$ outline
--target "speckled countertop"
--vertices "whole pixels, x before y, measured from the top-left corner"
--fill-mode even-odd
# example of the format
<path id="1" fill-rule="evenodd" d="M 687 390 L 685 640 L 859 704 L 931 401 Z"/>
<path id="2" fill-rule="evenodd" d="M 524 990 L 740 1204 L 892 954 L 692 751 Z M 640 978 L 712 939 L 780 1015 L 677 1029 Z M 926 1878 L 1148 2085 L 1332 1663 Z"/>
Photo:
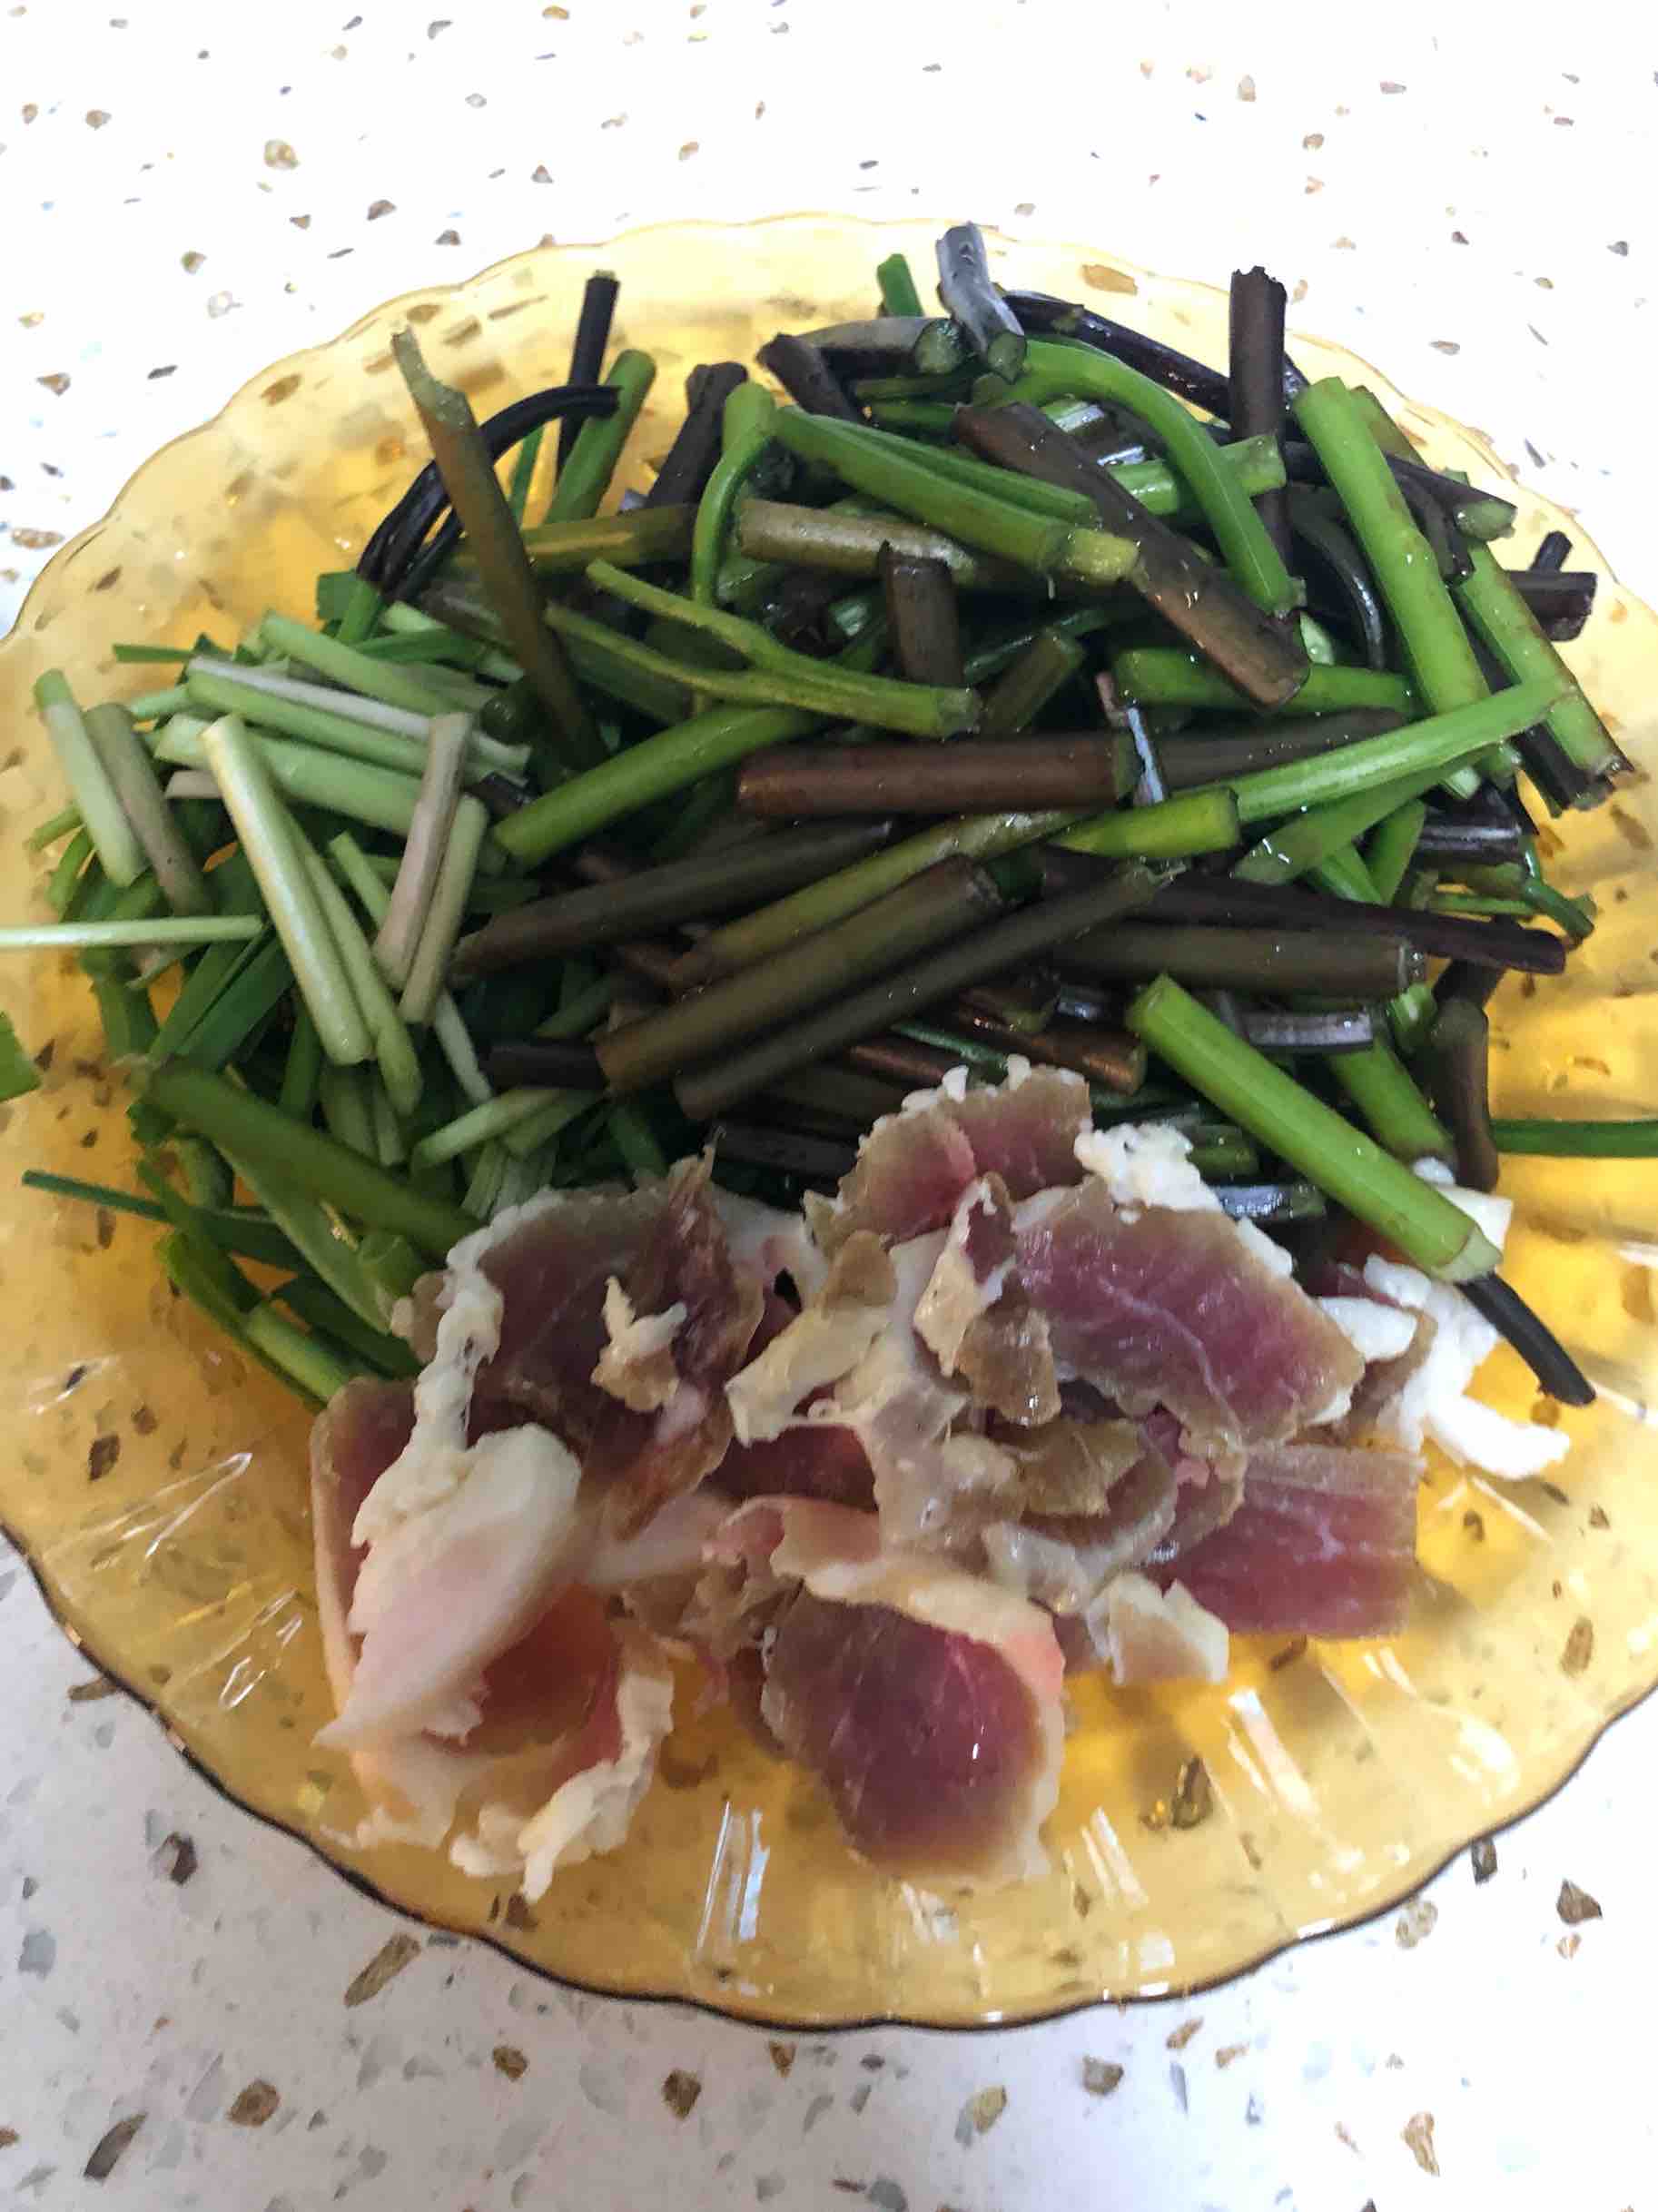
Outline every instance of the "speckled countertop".
<path id="1" fill-rule="evenodd" d="M 577 241 L 670 215 L 744 216 L 793 207 L 974 215 L 1031 235 L 1082 233 L 1140 263 L 1223 281 L 1235 262 L 1266 258 L 1293 286 L 1292 321 L 1374 355 L 1404 389 L 1475 422 L 1537 487 L 1577 509 L 1630 584 L 1658 599 L 1653 446 L 1628 434 L 1653 343 L 1650 147 L 1658 115 L 1658 48 L 1604 10 L 1456 9 L 1142 8 L 1120 30 L 1077 6 L 571 0 L 567 7 L 493 0 L 247 10 L 175 0 L 0 0 L 0 140 L 7 298 L 0 334 L 0 623 L 55 544 L 96 518 L 136 464 L 274 357 L 321 340 L 390 293 L 465 273 L 546 235 Z M 604 2003 L 537 1983 L 492 1953 L 408 1930 L 190 1774 L 147 1716 L 96 1680 L 45 1616 L 21 1563 L 0 1552 L 0 2198 L 26 2204 L 300 2212 L 346 2200 L 361 2212 L 864 2202 L 894 2212 L 1197 2207 L 1221 2212 L 1404 2212 L 1419 2206 L 1647 2207 L 1658 2154 L 1641 2017 L 1658 1936 L 1648 1826 L 1658 1708 L 1624 1720 L 1556 1800 L 1496 1842 L 1495 1872 L 1461 1857 L 1406 1911 L 1299 1950 L 1220 1991 L 1005 2033 L 779 2039 L 677 2009 Z M 1563 1919 L 1562 1882 L 1587 1891 L 1600 1916 Z"/>

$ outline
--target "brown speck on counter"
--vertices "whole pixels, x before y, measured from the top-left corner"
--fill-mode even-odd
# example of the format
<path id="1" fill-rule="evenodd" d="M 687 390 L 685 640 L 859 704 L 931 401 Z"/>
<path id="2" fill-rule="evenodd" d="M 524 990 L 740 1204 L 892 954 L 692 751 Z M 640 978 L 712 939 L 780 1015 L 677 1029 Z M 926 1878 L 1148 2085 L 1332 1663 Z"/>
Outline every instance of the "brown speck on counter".
<path id="1" fill-rule="evenodd" d="M 1085 2055 L 1081 2060 L 1081 2085 L 1087 2093 L 1100 2098 L 1110 2097 L 1119 2088 L 1124 2077 L 1124 2069 L 1121 2065 Z"/>
<path id="2" fill-rule="evenodd" d="M 796 2053 L 796 2047 L 794 2043 L 774 2040 L 767 2043 L 768 2055 L 775 2069 L 780 2077 L 787 2079 L 794 2063 Z"/>
<path id="3" fill-rule="evenodd" d="M 1241 2042 L 1225 2045 L 1219 2048 L 1214 2054 L 1216 2068 L 1222 2071 L 1238 2059 L 1248 2054 L 1249 2044 Z"/>
<path id="4" fill-rule="evenodd" d="M 1562 1671 L 1571 1676 L 1580 1675 L 1585 1672 L 1594 1658 L 1594 1633 L 1593 1623 L 1587 1615 L 1580 1615 L 1574 1623 L 1562 1653 L 1560 1662 Z"/>
<path id="5" fill-rule="evenodd" d="M 1253 104 L 1256 100 L 1257 94 L 1255 82 L 1251 75 L 1246 74 L 1239 80 L 1237 87 L 1237 97 L 1239 102 L 1245 104 Z"/>
<path id="6" fill-rule="evenodd" d="M 395 203 L 382 197 L 372 202 L 367 210 L 366 220 L 371 222 L 395 212 Z"/>
<path id="7" fill-rule="evenodd" d="M 241 2090 L 231 2106 L 227 2117 L 231 2124 L 249 2128 L 262 2128 L 278 2109 L 281 2100 L 280 2094 L 272 2084 L 262 2079 L 254 2079 Z"/>
<path id="8" fill-rule="evenodd" d="M 1439 339 L 1430 341 L 1434 350 L 1448 356 L 1457 355 L 1461 350 L 1459 341 Z"/>
<path id="9" fill-rule="evenodd" d="M 957 2144 L 965 2147 L 994 2127 L 1005 2109 L 1008 2102 L 1007 2091 L 1000 2085 L 992 2085 L 975 2093 L 965 2101 L 957 2120 L 954 2134 Z"/>
<path id="10" fill-rule="evenodd" d="M 1605 1530 L 1611 1527 L 1609 1517 L 1603 1507 L 1597 1504 L 1589 1508 L 1587 1521 L 1590 1527 L 1598 1530 Z"/>
<path id="11" fill-rule="evenodd" d="M 1401 1950 L 1413 1950 L 1430 1934 L 1438 1918 L 1437 1907 L 1427 1899 L 1416 1899 L 1402 1911 L 1395 1926 L 1396 1942 Z"/>
<path id="12" fill-rule="evenodd" d="M 1335 2125 L 1334 2131 L 1338 2140 L 1357 2155 L 1361 2155 L 1357 2141 L 1344 2124 L 1338 2121 Z"/>
<path id="13" fill-rule="evenodd" d="M 451 228 L 439 234 L 435 242 L 439 246 L 459 246 L 461 242 L 459 233 Z"/>
<path id="14" fill-rule="evenodd" d="M 687 2118 L 701 2096 L 703 2084 L 698 2077 L 681 2069 L 673 2069 L 664 2079 L 661 2090 L 664 2102 L 677 2119 L 682 2120 Z"/>
<path id="15" fill-rule="evenodd" d="M 690 141 L 682 144 L 678 151 L 677 159 L 682 163 L 695 156 L 699 152 L 699 142 Z"/>
<path id="16" fill-rule="evenodd" d="M 198 1871 L 199 1857 L 192 1837 L 174 1831 L 167 1836 L 157 1849 L 153 1862 L 155 1871 L 178 1886 L 185 1885 Z"/>
<path id="17" fill-rule="evenodd" d="M 1312 132 L 1303 135 L 1302 145 L 1304 150 L 1316 151 L 1321 148 L 1325 142 L 1325 134 L 1320 132 Z"/>
<path id="18" fill-rule="evenodd" d="M 349 2009 L 360 2006 L 376 1996 L 419 1954 L 420 1945 L 407 1933 L 398 1933 L 390 1938 L 350 1982 L 344 1992 L 343 2002 Z"/>
<path id="19" fill-rule="evenodd" d="M 87 126 L 94 131 L 102 129 L 111 119 L 110 112 L 96 108 L 86 111 L 84 121 Z"/>
<path id="20" fill-rule="evenodd" d="M 1486 1837 L 1476 1840 L 1471 1847 L 1470 1860 L 1474 1881 L 1476 1885 L 1483 1885 L 1495 1875 L 1498 1864 L 1496 1848 L 1493 1839 Z"/>
<path id="21" fill-rule="evenodd" d="M 312 218 L 308 212 L 289 217 L 291 226 L 301 231 L 309 230 Z"/>
<path id="22" fill-rule="evenodd" d="M 1569 1926 L 1575 1926 L 1603 1917 L 1602 1907 L 1593 1896 L 1570 1881 L 1563 1881 L 1556 1901 L 1556 1911 L 1560 1919 Z"/>
<path id="23" fill-rule="evenodd" d="M 1422 2170 L 1430 2176 L 1438 2177 L 1441 2171 L 1436 2156 L 1434 2140 L 1435 2118 L 1430 2112 L 1423 2111 L 1413 2115 L 1401 2131 L 1401 2137 Z"/>
<path id="24" fill-rule="evenodd" d="M 21 2139 L 17 2131 L 8 2127 L 0 2126 L 0 2150 L 11 2148 Z"/>
<path id="25" fill-rule="evenodd" d="M 1578 1932 L 1573 1931 L 1560 1938 L 1555 1946 L 1558 1955 L 1564 1960 L 1569 1960 L 1575 1955 L 1581 1946 L 1582 1939 Z"/>
<path id="26" fill-rule="evenodd" d="M 120 1437 L 116 1435 L 104 1435 L 94 1438 L 88 1451 L 88 1480 L 94 1483 L 106 1476 L 118 1461 L 122 1448 Z"/>
<path id="27" fill-rule="evenodd" d="M 1181 2051 L 1199 2031 L 1203 2024 L 1202 2016 L 1196 2016 L 1173 2029 L 1165 2039 L 1165 2048 L 1172 2051 Z"/>
<path id="28" fill-rule="evenodd" d="M 123 2118 L 113 2124 L 100 2139 L 83 2168 L 84 2177 L 102 2183 L 108 2177 L 143 2125 L 147 2115 L 140 2112 Z M 8 2130 L 0 2130 L 0 2140 L 16 2141 L 16 2138 Z"/>
<path id="29" fill-rule="evenodd" d="M 71 1685 L 67 1693 L 69 1702 L 75 1703 L 96 1702 L 116 1694 L 117 1685 L 106 1677 L 99 1675 L 89 1681 Z"/>
<path id="30" fill-rule="evenodd" d="M 524 2053 L 514 2046 L 498 2045 L 491 2050 L 492 2063 L 498 2073 L 515 2082 L 522 2079 L 528 2069 L 528 2062 Z"/>
<path id="31" fill-rule="evenodd" d="M 299 164 L 299 158 L 292 146 L 286 142 L 272 138 L 264 142 L 263 159 L 265 166 L 276 170 L 294 170 Z"/>
<path id="32" fill-rule="evenodd" d="M 66 372 L 53 372 L 39 377 L 35 380 L 56 396 L 61 396 L 70 389 L 71 378 Z"/>
<path id="33" fill-rule="evenodd" d="M 1380 82 L 1379 90 L 1385 95 L 1395 95 L 1404 94 L 1407 88 L 1404 84 L 1394 81 L 1384 80 Z"/>
<path id="34" fill-rule="evenodd" d="M 181 255 L 181 265 L 186 274 L 193 274 L 202 266 L 206 257 L 199 252 L 191 249 Z"/>

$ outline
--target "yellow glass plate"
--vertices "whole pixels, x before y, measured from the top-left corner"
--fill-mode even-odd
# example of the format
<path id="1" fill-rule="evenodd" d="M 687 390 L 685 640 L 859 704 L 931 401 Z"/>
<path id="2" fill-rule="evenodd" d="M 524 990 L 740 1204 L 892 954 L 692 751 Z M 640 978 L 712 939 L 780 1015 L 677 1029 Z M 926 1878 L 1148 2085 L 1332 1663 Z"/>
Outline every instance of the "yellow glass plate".
<path id="1" fill-rule="evenodd" d="M 1079 1694 L 1046 1881 L 992 1896 L 937 1901 L 873 1875 L 848 1853 L 816 1789 L 716 1713 L 680 1728 L 622 1852 L 565 1872 L 530 1913 L 432 1853 L 350 1847 L 361 1802 L 346 1765 L 311 1744 L 328 1713 L 309 1555 L 304 1417 L 168 1293 L 145 1226 L 18 1190 L 25 1165 L 129 1183 L 131 1146 L 83 978 L 56 956 L 0 972 L 0 1000 L 51 1064 L 44 1090 L 0 1111 L 10 1171 L 0 1197 L 0 1401 L 10 1412 L 0 1510 L 70 1634 L 163 1718 L 180 1749 L 243 1805 L 302 1837 L 346 1873 L 424 1921 L 489 1939 L 534 1969 L 608 1991 L 667 1996 L 768 2021 L 978 2023 L 1202 1984 L 1398 1900 L 1463 1845 L 1535 1804 L 1570 1773 L 1607 1723 L 1658 1681 L 1658 1451 L 1650 1431 L 1658 1166 L 1513 1161 L 1504 1181 L 1521 1201 L 1509 1270 L 1604 1387 L 1555 1481 L 1497 1486 L 1439 1465 L 1421 1494 L 1421 1585 L 1410 1633 L 1390 1643 L 1317 1644 L 1301 1654 L 1242 1644 L 1224 1688 Z M 933 229 L 800 215 L 735 229 L 686 224 L 627 234 L 603 248 L 546 248 L 380 309 L 328 346 L 279 362 L 137 471 L 109 516 L 55 556 L 0 653 L 0 834 L 8 860 L 8 918 L 44 908 L 19 858 L 22 835 L 64 795 L 29 704 L 35 675 L 61 663 L 84 699 L 143 688 L 144 674 L 113 666 L 112 641 L 232 635 L 271 604 L 307 614 L 315 574 L 346 565 L 425 457 L 388 349 L 396 328 L 417 324 L 434 368 L 488 410 L 562 377 L 581 281 L 597 259 L 621 277 L 620 338 L 652 348 L 660 374 L 628 459 L 632 482 L 666 446 L 694 362 L 751 354 L 773 332 L 870 312 L 876 261 L 897 247 L 930 271 Z M 1612 805 L 1559 826 L 1554 879 L 1601 900 L 1603 924 L 1564 977 L 1497 1002 L 1499 1110 L 1638 1112 L 1658 1106 L 1652 858 L 1658 809 L 1643 775 Z M 1612 579 L 1574 519 L 1515 486 L 1483 438 L 1410 402 L 1342 349 L 1297 337 L 1301 366 L 1369 382 L 1434 459 L 1518 499 L 1517 549 L 1557 524 L 1603 579 L 1588 641 L 1566 654 L 1638 762 L 1653 755 L 1658 619 Z M 994 241 L 992 255 L 1022 284 L 1083 300 L 1211 360 L 1225 360 L 1225 296 L 1074 248 Z M 1505 1351 L 1482 1388 L 1506 1410 L 1532 1411 L 1529 1379 Z M 1194 1756 L 1205 1762 L 1213 1808 L 1189 1826 L 1176 1779 Z"/>

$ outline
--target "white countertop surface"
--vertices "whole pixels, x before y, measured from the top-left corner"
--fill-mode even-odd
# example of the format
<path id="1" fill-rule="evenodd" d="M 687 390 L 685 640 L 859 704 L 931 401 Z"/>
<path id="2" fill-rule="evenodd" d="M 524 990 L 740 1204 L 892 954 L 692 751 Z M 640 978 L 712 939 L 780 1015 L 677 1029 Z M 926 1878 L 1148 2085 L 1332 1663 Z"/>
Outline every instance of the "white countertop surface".
<path id="1" fill-rule="evenodd" d="M 1368 352 L 1404 390 L 1478 424 L 1527 479 L 1573 508 L 1633 586 L 1658 599 L 1651 398 L 1658 46 L 1602 9 L 1337 9 L 1074 5 L 649 0 L 369 0 L 253 10 L 182 0 L 0 0 L 0 165 L 7 299 L 0 327 L 0 625 L 54 544 L 97 518 L 135 465 L 264 365 L 410 286 L 457 278 L 544 236 L 592 241 L 644 221 L 812 208 L 976 217 L 1029 235 L 1084 236 L 1140 263 L 1219 281 L 1260 258 L 1292 285 L 1294 325 Z M 404 1924 L 213 1793 L 124 1696 L 71 1700 L 90 1672 L 46 1616 L 21 1562 L 0 1555 L 0 2201 L 229 2212 L 450 2212 L 864 2203 L 893 2212 L 1362 2211 L 1471 2205 L 1646 2212 L 1658 2160 L 1643 2015 L 1658 1937 L 1648 1826 L 1658 1707 L 1624 1719 L 1554 1801 L 1498 1840 L 1495 1876 L 1476 1886 L 1465 1853 L 1402 1915 L 1301 1948 L 1219 1991 L 1003 2032 L 778 2039 L 681 2010 L 583 1999 L 529 1978 L 488 1950 L 432 1937 L 370 2004 L 345 2009 L 345 1985 Z M 104 2181 L 83 2170 L 113 2121 L 144 2119 Z M 200 1868 L 179 1888 L 154 1862 L 169 1833 L 192 1837 Z M 1563 1879 L 1593 1893 L 1604 1917 L 1569 1931 L 1555 1912 Z M 673 2070 L 701 2083 L 683 2119 L 662 2095 Z M 964 2108 L 998 2085 L 1007 2104 L 982 2133 Z M 1123 2069 L 1110 2095 L 1085 2087 L 1085 2059 Z"/>

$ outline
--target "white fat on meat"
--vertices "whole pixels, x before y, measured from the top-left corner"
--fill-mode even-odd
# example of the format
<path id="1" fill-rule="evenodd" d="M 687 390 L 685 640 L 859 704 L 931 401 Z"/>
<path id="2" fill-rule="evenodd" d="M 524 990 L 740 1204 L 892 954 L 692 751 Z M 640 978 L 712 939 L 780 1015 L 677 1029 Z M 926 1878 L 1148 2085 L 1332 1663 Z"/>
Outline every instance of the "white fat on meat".
<path id="1" fill-rule="evenodd" d="M 693 1575 L 702 1567 L 706 1545 L 731 1512 L 729 1499 L 700 1488 L 667 1501 L 637 1534 L 624 1537 L 609 1532 L 595 1516 L 595 1533 L 579 1557 L 579 1579 L 586 1588 L 607 1594 L 625 1591 L 632 1585 Z"/>
<path id="2" fill-rule="evenodd" d="M 607 1341 L 590 1379 L 635 1412 L 658 1411 L 672 1397 L 679 1381 L 671 1355 L 672 1342 L 687 1318 L 687 1308 L 682 1299 L 658 1313 L 637 1317 L 620 1280 L 614 1275 L 607 1279 L 604 1308 Z"/>
<path id="3" fill-rule="evenodd" d="M 1190 1141 L 1183 1132 L 1165 1125 L 1126 1123 L 1110 1130 L 1088 1130 L 1079 1136 L 1073 1148 L 1080 1166 L 1104 1180 L 1114 1202 L 1122 1208 L 1166 1207 L 1178 1211 L 1219 1211 L 1219 1200 L 1189 1161 Z"/>
<path id="4" fill-rule="evenodd" d="M 1219 1684 L 1227 1678 L 1230 1638 L 1224 1624 L 1194 1599 L 1178 1581 L 1164 1592 L 1144 1575 L 1129 1572 L 1113 1579 L 1096 1611 L 1103 1616 L 1104 1642 L 1118 1686 L 1184 1679 Z"/>
<path id="5" fill-rule="evenodd" d="M 802 1304 L 813 1299 L 823 1287 L 828 1266 L 811 1233 L 809 1223 L 802 1214 L 775 1209 L 752 1198 L 711 1184 L 707 1194 L 724 1229 L 735 1265 L 759 1276 L 769 1289 L 783 1274 L 788 1276 Z"/>
<path id="6" fill-rule="evenodd" d="M 344 1748 L 363 1748 L 421 1732 L 464 1737 L 480 1717 L 470 1690 L 486 1665 L 515 1643 L 545 1605 L 549 1585 L 569 1572 L 581 1469 L 572 1454 L 547 1430 L 529 1425 L 489 1435 L 462 1454 L 452 1486 L 434 1503 L 398 1517 L 370 1542 L 358 1576 L 347 1625 L 360 1644 L 349 1695 L 318 1741 Z"/>
<path id="7" fill-rule="evenodd" d="M 671 1669 L 656 1640 L 627 1624 L 618 1629 L 618 1674 L 605 1694 L 613 1703 L 595 1719 L 607 1734 L 606 1755 L 584 1762 L 579 1751 L 572 1755 L 544 1802 L 528 1814 L 513 1800 L 484 1799 L 472 1823 L 451 1842 L 449 1859 L 464 1873 L 489 1878 L 517 1877 L 522 1893 L 532 1904 L 544 1895 L 556 1871 L 617 1849 L 625 1840 L 635 1811 L 654 1779 L 657 1754 L 672 1726 L 674 1685 Z"/>
<path id="8" fill-rule="evenodd" d="M 1371 1255 L 1365 1263 L 1365 1280 L 1379 1296 L 1412 1312 L 1425 1312 L 1436 1328 L 1426 1357 L 1396 1394 L 1378 1410 L 1376 1425 L 1415 1451 L 1430 1438 L 1457 1465 L 1471 1465 L 1499 1478 L 1524 1479 L 1564 1458 L 1571 1441 L 1563 1432 L 1513 1419 L 1467 1396 L 1468 1386 L 1498 1341 L 1498 1333 L 1453 1286 L 1437 1282 L 1414 1268 Z"/>
<path id="9" fill-rule="evenodd" d="M 997 1211 L 997 1200 L 987 1179 L 980 1177 L 962 1193 L 938 1259 L 914 1310 L 913 1328 L 934 1355 L 946 1376 L 956 1371 L 964 1338 L 974 1321 L 989 1311 L 1001 1296 L 1015 1264 L 1012 1255 L 982 1279 L 977 1275 L 969 1248 L 974 1213 Z"/>
<path id="10" fill-rule="evenodd" d="M 889 1254 L 897 1287 L 888 1321 L 856 1366 L 835 1387 L 832 1398 L 808 1409 L 806 1417 L 837 1421 L 854 1430 L 871 1463 L 883 1531 L 895 1542 L 924 1540 L 948 1519 L 951 1502 L 965 1487 L 983 1487 L 989 1473 L 988 1458 L 1005 1462 L 1005 1479 L 1012 1479 L 1012 1461 L 976 1437 L 950 1437 L 947 1431 L 970 1403 L 968 1393 L 947 1386 L 914 1327 L 916 1312 L 945 1246 L 945 1232 L 934 1231 L 893 1247 Z"/>
<path id="11" fill-rule="evenodd" d="M 1190 1141 L 1182 1131 L 1164 1125 L 1127 1123 L 1107 1131 L 1087 1130 L 1077 1139 L 1074 1150 L 1080 1166 L 1104 1180 L 1115 1203 L 1125 1210 L 1160 1206 L 1175 1211 L 1220 1211 L 1220 1200 L 1189 1162 Z M 1256 1258 L 1279 1276 L 1293 1274 L 1293 1257 L 1251 1222 L 1241 1220 L 1232 1224 L 1239 1239 Z"/>
<path id="12" fill-rule="evenodd" d="M 1103 1180 L 1119 1208 L 1135 1211 L 1155 1206 L 1179 1211 L 1220 1211 L 1220 1200 L 1189 1162 L 1190 1141 L 1182 1131 L 1163 1125 L 1128 1123 L 1105 1131 L 1086 1131 L 1078 1138 L 1074 1150 L 1080 1165 Z M 1232 1224 L 1238 1236 L 1256 1258 L 1281 1277 L 1293 1274 L 1293 1257 L 1252 1222 L 1240 1220 Z"/>
<path id="13" fill-rule="evenodd" d="M 378 1481 L 360 1509 L 351 1536 L 355 1546 L 370 1545 L 392 1532 L 400 1519 L 439 1505 L 465 1478 L 471 1464 L 466 1432 L 477 1371 L 498 1347 L 504 1306 L 501 1291 L 484 1276 L 477 1263 L 497 1233 L 494 1228 L 477 1232 L 454 1248 L 443 1292 L 434 1356 L 419 1375 L 414 1392 L 415 1427 L 406 1447 Z"/>
<path id="14" fill-rule="evenodd" d="M 969 1071 L 965 1064 L 960 1063 L 947 1070 L 935 1088 L 919 1089 L 907 1094 L 902 1101 L 900 1111 L 906 1114 L 923 1112 L 942 1102 L 960 1102 L 966 1095 L 969 1081 Z M 1021 1056 L 1009 1059 L 1007 1088 L 1014 1089 L 1029 1071 L 1030 1063 Z M 1015 1066 L 1020 1070 L 1018 1079 L 1014 1075 Z"/>
<path id="15" fill-rule="evenodd" d="M 1367 1364 L 1398 1358 L 1409 1348 L 1416 1330 L 1414 1315 L 1377 1300 L 1347 1296 L 1325 1296 L 1316 1300 L 1321 1310 L 1338 1328 Z"/>
<path id="16" fill-rule="evenodd" d="M 739 1444 L 774 1440 L 794 1424 L 795 1409 L 813 1393 L 841 1380 L 859 1366 L 885 1328 L 893 1324 L 897 1281 L 893 1263 L 873 1234 L 857 1231 L 839 1249 L 815 1297 L 725 1387 L 735 1433 Z"/>

